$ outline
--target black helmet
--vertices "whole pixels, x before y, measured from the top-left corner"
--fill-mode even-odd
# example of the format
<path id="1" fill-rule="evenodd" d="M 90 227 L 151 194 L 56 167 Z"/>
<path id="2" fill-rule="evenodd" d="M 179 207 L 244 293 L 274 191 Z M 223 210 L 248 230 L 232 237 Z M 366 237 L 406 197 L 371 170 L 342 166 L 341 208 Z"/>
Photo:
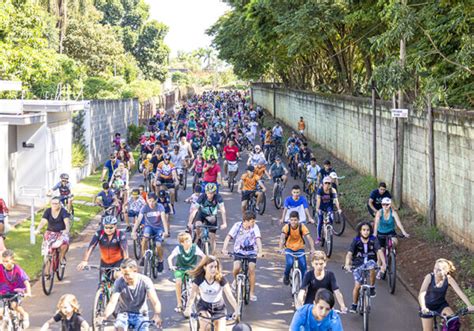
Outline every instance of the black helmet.
<path id="1" fill-rule="evenodd" d="M 69 180 L 69 175 L 67 173 L 63 173 L 60 175 L 60 179 Z"/>
<path id="2" fill-rule="evenodd" d="M 159 193 L 159 197 L 161 198 L 165 198 L 167 194 L 166 190 L 160 190 Z"/>
<path id="3" fill-rule="evenodd" d="M 254 172 L 255 169 L 253 165 L 249 165 L 247 168 L 248 171 Z"/>

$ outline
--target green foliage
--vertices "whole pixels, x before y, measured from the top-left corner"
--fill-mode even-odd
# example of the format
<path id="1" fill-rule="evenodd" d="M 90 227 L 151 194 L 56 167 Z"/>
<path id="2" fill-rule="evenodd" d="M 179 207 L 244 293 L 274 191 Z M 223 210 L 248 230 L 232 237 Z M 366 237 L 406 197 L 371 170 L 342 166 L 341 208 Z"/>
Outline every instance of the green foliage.
<path id="1" fill-rule="evenodd" d="M 429 93 L 434 96 L 435 105 L 468 107 L 474 105 L 474 76 L 473 72 L 474 54 L 474 26 L 472 22 L 474 7 L 470 0 L 446 1 L 409 1 L 407 5 L 402 5 L 399 0 L 381 1 L 323 1 L 285 0 L 279 1 L 265 0 L 228 1 L 234 9 L 222 16 L 207 32 L 213 37 L 213 45 L 219 52 L 219 57 L 233 65 L 235 73 L 241 78 L 253 80 L 276 80 L 291 88 L 317 90 L 322 92 L 366 95 L 370 93 L 371 80 L 374 79 L 383 98 L 391 98 L 393 92 L 402 87 L 409 101 L 413 102 Z M 406 38 L 406 66 L 399 65 L 400 38 Z"/>
<path id="2" fill-rule="evenodd" d="M 72 166 L 75 167 L 81 167 L 85 165 L 87 160 L 87 152 L 85 146 L 82 144 L 76 142 L 72 144 Z"/>
<path id="3" fill-rule="evenodd" d="M 125 92 L 129 95 L 133 96 L 133 98 L 138 98 L 141 103 L 148 99 L 152 97 L 160 95 L 162 93 L 161 82 L 154 80 L 155 81 L 141 80 L 135 80 L 130 84 Z"/>
<path id="4" fill-rule="evenodd" d="M 142 134 L 144 133 L 145 129 L 143 126 L 137 126 L 132 124 L 128 126 L 128 135 L 127 140 L 131 146 L 133 146 L 137 145 Z"/>

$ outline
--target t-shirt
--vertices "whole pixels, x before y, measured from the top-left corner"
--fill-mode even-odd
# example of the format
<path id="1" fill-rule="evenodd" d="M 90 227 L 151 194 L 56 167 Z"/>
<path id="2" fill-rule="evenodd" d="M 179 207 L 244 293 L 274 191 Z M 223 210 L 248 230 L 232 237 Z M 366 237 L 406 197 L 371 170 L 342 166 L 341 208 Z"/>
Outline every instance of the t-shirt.
<path id="1" fill-rule="evenodd" d="M 94 235 L 89 245 L 89 249 L 91 247 L 95 248 L 98 244 L 99 246 L 102 266 L 108 266 L 113 265 L 121 261 L 124 257 L 123 252 L 127 251 L 127 240 L 125 232 L 116 230 L 111 239 L 105 234 L 103 230 L 98 230 Z"/>
<path id="2" fill-rule="evenodd" d="M 386 198 L 391 198 L 391 194 L 386 190 L 382 195 L 380 194 L 378 189 L 376 189 L 372 191 L 370 195 L 370 198 L 371 200 L 372 198 L 374 207 L 378 210 L 380 210 L 382 207 L 381 203 L 383 198 L 388 197 Z"/>
<path id="3" fill-rule="evenodd" d="M 225 146 L 223 150 L 225 159 L 229 161 L 236 161 L 237 159 L 237 153 L 239 152 L 239 148 L 237 146 L 233 145 L 232 147 L 230 146 Z"/>
<path id="4" fill-rule="evenodd" d="M 201 300 L 208 303 L 217 303 L 223 301 L 223 297 L 222 292 L 223 292 L 223 288 L 227 283 L 226 279 L 223 276 L 220 281 L 215 280 L 211 283 L 208 282 L 203 274 L 194 279 L 193 283 L 199 287 Z"/>
<path id="5" fill-rule="evenodd" d="M 377 261 L 377 251 L 381 248 L 378 240 L 375 236 L 371 235 L 367 244 L 363 243 L 360 236 L 355 237 L 352 242 L 348 251 L 352 253 L 353 265 L 356 267 L 368 262 L 370 260 Z"/>
<path id="6" fill-rule="evenodd" d="M 113 173 L 118 167 L 118 166 L 121 162 L 118 160 L 117 159 L 114 163 L 109 159 L 104 163 L 104 167 L 107 168 L 108 172 L 108 180 L 109 182 L 111 178 Z"/>
<path id="7" fill-rule="evenodd" d="M 287 238 L 285 245 L 285 247 L 291 250 L 295 251 L 306 248 L 305 247 L 304 237 L 305 236 L 310 233 L 307 227 L 303 224 L 298 224 L 300 225 L 295 229 L 293 229 L 289 224 L 285 224 L 282 229 L 282 232 Z M 290 228 L 289 236 L 288 234 L 288 228 Z M 299 226 L 301 226 L 301 231 L 300 231 Z M 300 234 L 300 232 L 303 235 L 303 238 Z"/>
<path id="8" fill-rule="evenodd" d="M 313 304 L 306 304 L 299 308 L 298 308 L 293 317 L 292 321 L 290 325 L 290 331 L 309 331 L 307 330 L 316 331 L 343 331 L 342 323 L 339 315 L 332 310 L 329 313 L 323 320 L 319 321 L 315 319 L 312 313 Z"/>
<path id="9" fill-rule="evenodd" d="M 313 168 L 310 163 L 307 167 L 307 178 L 313 179 L 317 179 L 319 173 L 321 169 L 319 165 L 315 165 Z"/>
<path id="10" fill-rule="evenodd" d="M 284 204 L 284 208 L 288 209 L 287 210 L 285 217 L 285 222 L 289 222 L 289 216 L 292 211 L 297 211 L 299 215 L 299 222 L 301 223 L 305 223 L 306 221 L 306 215 L 305 211 L 308 207 L 308 203 L 305 197 L 303 196 L 299 196 L 298 200 L 294 200 L 292 196 L 288 196 L 285 200 Z"/>
<path id="11" fill-rule="evenodd" d="M 134 197 L 129 197 L 128 202 L 129 210 L 132 211 L 136 212 L 140 212 L 143 207 L 144 207 L 146 203 L 144 199 L 140 196 L 139 195 L 137 199 L 132 198 Z"/>
<path id="12" fill-rule="evenodd" d="M 330 168 L 327 170 L 323 167 L 321 168 L 319 173 L 321 177 L 321 181 L 326 177 L 328 177 L 331 172 L 335 172 L 336 171 L 332 168 Z"/>
<path id="13" fill-rule="evenodd" d="M 333 272 L 329 271 L 325 271 L 325 275 L 323 279 L 319 280 L 317 279 L 313 270 L 309 270 L 304 276 L 301 287 L 302 289 L 307 287 L 307 292 L 304 304 L 312 304 L 314 301 L 316 293 L 320 288 L 323 288 L 333 292 L 339 288 L 337 284 L 335 276 Z"/>
<path id="14" fill-rule="evenodd" d="M 286 169 L 282 162 L 280 165 L 277 165 L 277 163 L 273 163 L 271 167 L 270 168 L 270 173 L 273 178 L 283 176 L 285 173 L 285 169 Z"/>
<path id="15" fill-rule="evenodd" d="M 305 128 L 305 122 L 301 120 L 298 122 L 298 130 L 304 130 Z"/>
<path id="16" fill-rule="evenodd" d="M 251 176 L 250 176 L 246 173 L 241 176 L 241 179 L 243 184 L 243 188 L 242 186 L 243 191 L 255 191 L 257 188 L 257 184 L 260 179 L 260 177 L 254 174 Z"/>
<path id="17" fill-rule="evenodd" d="M 116 310 L 119 313 L 126 312 L 139 313 L 147 310 L 146 300 L 148 292 L 155 291 L 153 283 L 150 278 L 144 275 L 137 273 L 136 275 L 137 279 L 134 288 L 129 287 L 123 277 L 117 279 L 114 284 L 114 293 L 120 293 L 120 296 Z"/>
<path id="18" fill-rule="evenodd" d="M 333 208 L 333 202 L 337 197 L 337 193 L 332 190 L 335 190 L 331 187 L 329 192 L 327 193 L 325 192 L 323 188 L 319 188 L 316 195 L 320 197 L 320 209 L 327 212 L 328 208 Z"/>
<path id="19" fill-rule="evenodd" d="M 202 193 L 196 202 L 196 207 L 199 208 L 200 213 L 205 216 L 217 215 L 219 205 L 224 203 L 223 199 L 220 194 L 215 194 L 212 200 L 209 200 L 206 193 Z"/>
<path id="20" fill-rule="evenodd" d="M 42 217 L 48 221 L 47 231 L 55 232 L 59 232 L 66 229 L 66 225 L 64 221 L 65 219 L 70 217 L 70 215 L 67 211 L 66 209 L 61 207 L 61 208 L 57 217 L 55 218 L 53 217 L 51 208 L 46 209 Z"/>
<path id="21" fill-rule="evenodd" d="M 167 164 L 163 161 L 159 163 L 157 167 L 157 173 L 161 178 L 168 179 L 172 179 L 172 172 L 176 170 L 175 165 L 171 162 L 170 162 Z"/>
<path id="22" fill-rule="evenodd" d="M 252 153 L 250 156 L 250 164 L 254 166 L 254 167 L 263 162 L 263 163 L 267 163 L 266 162 L 265 156 L 263 152 L 259 152 L 261 153 Z"/>
<path id="23" fill-rule="evenodd" d="M 283 133 L 283 130 L 281 126 L 275 126 L 272 131 L 273 131 L 273 135 L 276 137 L 282 137 Z"/>
<path id="24" fill-rule="evenodd" d="M 215 164 L 215 165 L 209 168 L 204 172 L 203 177 L 203 181 L 208 182 L 217 182 L 217 178 L 219 173 L 221 172 L 221 169 L 219 165 L 217 164 Z"/>
<path id="25" fill-rule="evenodd" d="M 304 151 L 302 148 L 299 152 L 299 159 L 300 161 L 305 163 L 309 163 L 311 159 L 311 152 L 307 147 Z"/>
<path id="26" fill-rule="evenodd" d="M 180 150 L 177 155 L 174 152 L 170 154 L 171 159 L 169 160 L 171 161 L 170 164 L 174 164 L 176 168 L 183 168 L 183 163 L 184 157 Z"/>
<path id="27" fill-rule="evenodd" d="M 99 192 L 98 197 L 102 198 L 102 203 L 105 208 L 107 208 L 111 206 L 114 200 L 115 195 L 112 189 L 107 191 L 103 191 Z"/>
<path id="28" fill-rule="evenodd" d="M 62 327 L 62 331 L 81 331 L 81 327 L 82 323 L 86 320 L 78 313 L 73 313 L 71 319 L 67 319 L 65 316 L 58 312 L 57 314 L 53 316 L 53 321 L 57 322 L 61 321 Z"/>
<path id="29" fill-rule="evenodd" d="M 59 190 L 60 195 L 63 196 L 67 196 L 70 194 L 71 194 L 72 187 L 70 183 L 68 183 L 65 185 L 62 184 L 62 182 L 58 182 L 52 189 L 52 191 Z"/>
<path id="30" fill-rule="evenodd" d="M 244 229 L 242 222 L 237 222 L 232 227 L 228 234 L 234 241 L 234 253 L 245 255 L 257 255 L 257 247 L 256 242 L 257 238 L 261 238 L 259 227 L 255 224 L 254 226 L 249 229 Z"/>
<path id="31" fill-rule="evenodd" d="M 141 216 L 142 215 L 146 225 L 154 227 L 163 228 L 163 223 L 161 217 L 161 212 L 165 212 L 165 210 L 162 204 L 159 203 L 158 202 L 153 210 L 147 203 L 140 211 Z"/>
<path id="32" fill-rule="evenodd" d="M 15 293 L 15 289 L 26 289 L 25 281 L 29 281 L 29 277 L 27 275 L 21 267 L 15 264 L 11 271 L 7 271 L 4 266 L 0 264 L 0 295 L 4 295 L 11 294 Z"/>

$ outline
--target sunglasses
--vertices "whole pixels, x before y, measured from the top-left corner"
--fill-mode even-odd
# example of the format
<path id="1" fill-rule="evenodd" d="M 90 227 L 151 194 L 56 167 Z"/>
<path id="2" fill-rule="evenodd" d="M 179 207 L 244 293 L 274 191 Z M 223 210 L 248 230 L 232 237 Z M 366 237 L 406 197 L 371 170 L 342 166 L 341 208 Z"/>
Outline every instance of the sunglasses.
<path id="1" fill-rule="evenodd" d="M 109 230 L 111 230 L 115 228 L 115 226 L 104 226 L 104 229 Z"/>
<path id="2" fill-rule="evenodd" d="M 389 206 L 391 205 L 387 203 L 383 203 L 382 206 Z"/>
<path id="3" fill-rule="evenodd" d="M 325 181 L 324 185 L 330 185 L 332 183 L 326 182 Z"/>

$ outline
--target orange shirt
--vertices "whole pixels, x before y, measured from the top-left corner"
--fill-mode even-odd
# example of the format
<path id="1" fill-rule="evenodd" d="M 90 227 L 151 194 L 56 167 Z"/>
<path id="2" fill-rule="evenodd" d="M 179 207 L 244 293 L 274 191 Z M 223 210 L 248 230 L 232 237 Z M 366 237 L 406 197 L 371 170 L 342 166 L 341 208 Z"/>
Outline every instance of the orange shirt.
<path id="1" fill-rule="evenodd" d="M 301 119 L 298 123 L 298 130 L 305 130 L 305 122 L 302 120 Z"/>
<path id="2" fill-rule="evenodd" d="M 257 165 L 255 168 L 254 174 L 260 178 L 264 175 L 266 168 L 266 166 L 265 165 L 259 166 L 261 165 Z"/>
<path id="3" fill-rule="evenodd" d="M 264 144 L 267 145 L 271 145 L 272 143 L 272 133 L 271 131 L 267 131 L 265 134 Z"/>
<path id="4" fill-rule="evenodd" d="M 303 239 L 300 234 L 300 230 L 298 227 L 295 229 L 291 228 L 292 227 L 288 224 L 287 224 L 282 227 L 282 232 L 286 237 L 288 233 L 288 227 L 290 227 L 290 232 L 285 244 L 285 247 L 291 250 L 296 251 L 305 248 L 305 244 Z M 297 225 L 302 227 L 301 231 L 303 235 L 303 237 L 307 235 L 309 231 L 305 225 L 301 224 Z"/>
<path id="5" fill-rule="evenodd" d="M 243 183 L 243 191 L 255 191 L 256 189 L 257 183 L 260 179 L 260 177 L 255 175 L 254 173 L 250 178 L 246 172 L 244 175 L 242 175 L 241 179 Z"/>

